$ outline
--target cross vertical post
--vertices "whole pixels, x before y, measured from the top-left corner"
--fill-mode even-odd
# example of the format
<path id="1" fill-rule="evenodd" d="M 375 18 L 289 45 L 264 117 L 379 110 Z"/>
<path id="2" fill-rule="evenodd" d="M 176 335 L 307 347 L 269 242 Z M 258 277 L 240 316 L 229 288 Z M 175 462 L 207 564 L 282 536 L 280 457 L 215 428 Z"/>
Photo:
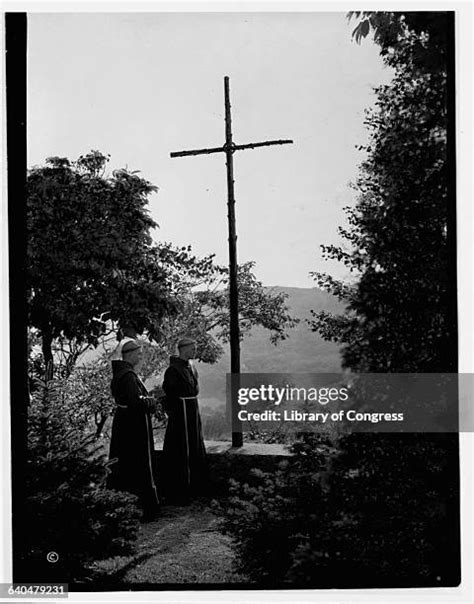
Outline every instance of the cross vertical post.
<path id="1" fill-rule="evenodd" d="M 234 181 L 233 172 L 233 148 L 231 114 L 231 109 L 229 87 L 229 78 L 225 75 L 224 82 L 225 104 L 225 130 L 226 140 L 225 145 L 227 176 L 228 202 L 228 233 L 229 255 L 229 295 L 230 317 L 230 338 L 231 374 L 240 374 L 240 339 L 238 285 L 237 241 L 235 211 Z M 242 446 L 243 442 L 242 431 L 232 433 L 232 440 L 233 446 Z"/>
<path id="2" fill-rule="evenodd" d="M 292 144 L 293 140 L 276 140 L 240 145 L 234 145 L 232 137 L 232 129 L 230 95 L 229 88 L 229 77 L 225 75 L 224 80 L 225 114 L 225 144 L 221 147 L 190 150 L 169 153 L 171 158 L 224 152 L 226 156 L 227 188 L 228 194 L 228 233 L 229 255 L 229 294 L 230 328 L 231 373 L 240 376 L 240 337 L 239 314 L 238 277 L 237 250 L 237 241 L 235 211 L 233 157 L 234 151 L 273 145 Z M 232 431 L 232 447 L 240 447 L 243 443 L 242 430 Z M 232 399 L 232 414 L 236 418 L 238 405 L 236 401 Z"/>

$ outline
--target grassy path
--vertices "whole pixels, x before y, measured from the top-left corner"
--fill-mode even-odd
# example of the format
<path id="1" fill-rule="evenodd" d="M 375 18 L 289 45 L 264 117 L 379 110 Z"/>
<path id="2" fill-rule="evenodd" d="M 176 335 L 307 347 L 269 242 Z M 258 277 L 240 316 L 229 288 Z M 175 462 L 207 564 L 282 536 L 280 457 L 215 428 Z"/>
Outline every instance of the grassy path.
<path id="1" fill-rule="evenodd" d="M 235 572 L 233 566 L 235 555 L 231 538 L 220 531 L 221 519 L 209 509 L 209 502 L 199 501 L 185 507 L 164 507 L 160 518 L 153 522 L 141 525 L 136 554 L 128 558 L 120 557 L 98 562 L 95 569 L 106 582 L 111 581 L 117 584 L 155 583 L 178 584 L 201 583 L 235 583 L 248 582 L 245 578 Z"/>

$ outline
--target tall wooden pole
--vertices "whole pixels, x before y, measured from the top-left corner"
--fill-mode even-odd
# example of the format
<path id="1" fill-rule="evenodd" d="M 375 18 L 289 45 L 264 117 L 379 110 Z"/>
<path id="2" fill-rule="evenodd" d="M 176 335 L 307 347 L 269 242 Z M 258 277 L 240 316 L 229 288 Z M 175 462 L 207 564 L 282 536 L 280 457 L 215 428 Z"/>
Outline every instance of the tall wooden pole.
<path id="1" fill-rule="evenodd" d="M 221 147 L 188 150 L 170 153 L 171 158 L 225 152 L 226 158 L 228 201 L 228 217 L 229 269 L 229 295 L 231 372 L 238 381 L 240 373 L 240 339 L 239 316 L 238 278 L 236 221 L 235 216 L 234 179 L 233 168 L 233 155 L 235 151 L 251 149 L 265 146 L 291 144 L 293 140 L 275 140 L 239 145 L 233 144 L 232 133 L 231 110 L 229 86 L 229 77 L 225 75 L 224 82 L 225 108 L 225 144 Z M 232 413 L 234 417 L 232 424 L 236 431 L 232 431 L 232 443 L 234 447 L 242 446 L 243 442 L 242 430 L 237 428 L 242 425 L 235 419 L 238 411 L 238 403 L 232 399 Z M 235 382 L 232 390 L 235 391 Z"/>
<path id="2" fill-rule="evenodd" d="M 229 264 L 229 295 L 230 317 L 230 340 L 231 374 L 240 374 L 240 341 L 238 284 L 237 241 L 235 211 L 234 181 L 233 170 L 233 150 L 231 115 L 231 109 L 229 87 L 229 78 L 225 75 L 224 82 L 225 104 L 225 130 L 226 140 L 225 145 L 227 176 L 228 202 L 228 222 Z M 233 446 L 242 446 L 243 442 L 242 431 L 232 432 L 232 442 Z"/>

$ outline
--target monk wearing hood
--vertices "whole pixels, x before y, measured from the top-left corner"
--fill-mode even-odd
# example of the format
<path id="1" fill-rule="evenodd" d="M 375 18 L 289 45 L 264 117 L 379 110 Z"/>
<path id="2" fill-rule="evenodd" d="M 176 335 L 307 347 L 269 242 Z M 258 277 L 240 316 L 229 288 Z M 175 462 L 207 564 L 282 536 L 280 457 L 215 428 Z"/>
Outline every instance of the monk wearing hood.
<path id="1" fill-rule="evenodd" d="M 168 419 L 163 448 L 165 487 L 166 500 L 172 503 L 187 504 L 192 495 L 202 493 L 205 488 L 206 474 L 206 455 L 197 398 L 199 391 L 197 368 L 189 361 L 196 356 L 196 341 L 190 338 L 183 338 L 178 343 L 178 350 L 179 356 L 171 356 L 169 366 L 164 375 L 163 389 L 166 395 L 165 408 Z"/>
<path id="2" fill-rule="evenodd" d="M 135 339 L 123 344 L 121 351 L 122 359 L 112 361 L 113 376 L 111 388 L 116 404 L 110 447 L 110 459 L 111 473 L 108 483 L 110 488 L 127 491 L 137 495 L 144 513 L 143 520 L 148 521 L 155 517 L 159 508 L 159 502 L 153 474 L 153 460 L 154 446 L 151 417 L 153 410 L 153 400 L 135 371 L 142 360 L 142 348 Z"/>

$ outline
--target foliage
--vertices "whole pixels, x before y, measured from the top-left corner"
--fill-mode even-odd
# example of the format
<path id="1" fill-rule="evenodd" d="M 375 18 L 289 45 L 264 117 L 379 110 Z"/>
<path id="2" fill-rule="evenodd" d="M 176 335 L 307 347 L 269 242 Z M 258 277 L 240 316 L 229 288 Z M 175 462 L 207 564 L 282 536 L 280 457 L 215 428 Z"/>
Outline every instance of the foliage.
<path id="1" fill-rule="evenodd" d="M 23 510 L 24 514 L 18 572 L 17 576 L 27 578 L 82 580 L 88 575 L 88 564 L 97 559 L 131 552 L 138 533 L 140 512 L 136 505 L 136 497 L 126 493 L 105 490 L 105 482 L 107 471 L 103 453 L 91 437 L 84 437 L 79 425 L 71 421 L 70 410 L 64 404 L 63 384 L 56 380 L 45 382 L 38 380 L 29 408 L 28 427 L 28 445 L 25 481 L 26 499 Z M 56 552 L 59 556 L 58 563 L 47 562 L 47 552 Z"/>
<path id="2" fill-rule="evenodd" d="M 348 19 L 359 19 L 359 22 L 353 32 L 352 36 L 358 44 L 372 31 L 375 42 L 379 45 L 381 55 L 388 60 L 395 55 L 408 30 L 415 34 L 415 41 L 411 53 L 412 67 L 419 67 L 423 71 L 429 70 L 433 72 L 443 69 L 447 54 L 447 13 L 439 12 L 382 12 L 366 11 L 360 12 L 354 11 L 348 13 Z"/>
<path id="3" fill-rule="evenodd" d="M 188 335 L 194 337 L 198 344 L 198 360 L 208 363 L 216 363 L 223 351 L 221 344 L 228 342 L 229 334 L 228 269 L 212 264 L 212 256 L 199 261 L 190 255 L 190 248 L 182 248 L 180 259 L 176 259 L 176 251 L 167 246 L 166 263 L 173 261 L 175 278 L 180 289 L 177 295 L 180 301 L 181 310 L 178 314 L 164 318 L 160 325 L 159 344 L 148 348 L 142 371 L 145 377 L 156 375 L 165 369 L 169 359 L 169 355 L 175 352 L 176 342 L 180 335 Z M 298 323 L 298 319 L 292 317 L 286 304 L 287 294 L 265 289 L 253 274 L 254 262 L 248 262 L 238 267 L 239 314 L 241 337 L 248 335 L 254 326 L 262 327 L 270 332 L 270 340 L 275 344 L 287 337 L 287 331 Z M 193 272 L 200 262 L 201 268 L 198 273 Z"/>
<path id="4" fill-rule="evenodd" d="M 134 321 L 139 331 L 146 328 L 152 331 L 162 317 L 175 309 L 166 273 L 162 266 L 156 263 L 156 253 L 152 246 L 150 230 L 156 226 L 145 208 L 149 195 L 157 189 L 134 172 L 116 169 L 110 177 L 105 177 L 105 168 L 108 158 L 96 150 L 72 162 L 65 158 L 54 157 L 46 159 L 46 165 L 30 170 L 27 181 L 27 226 L 28 232 L 27 269 L 29 325 L 38 329 L 42 336 L 45 364 L 52 363 L 51 342 L 56 338 L 95 345 L 107 329 L 107 321 Z"/>
<path id="5" fill-rule="evenodd" d="M 114 407 L 110 390 L 111 374 L 111 367 L 106 355 L 102 354 L 94 362 L 80 365 L 74 364 L 77 356 L 74 341 L 67 342 L 64 338 L 59 338 L 52 343 L 52 350 L 57 376 L 54 380 L 55 388 L 60 392 L 61 406 L 57 410 L 64 422 L 79 433 L 89 436 L 93 434 L 97 437 L 101 436 L 105 424 Z M 44 389 L 45 363 L 41 352 L 40 336 L 36 330 L 30 329 L 28 333 L 29 350 L 28 361 L 29 391 L 35 401 L 40 394 L 39 390 Z M 47 397 L 43 404 L 49 403 Z"/>
<path id="6" fill-rule="evenodd" d="M 314 440 L 296 444 L 305 463 L 299 465 L 300 472 L 295 472 L 293 466 L 284 461 L 275 472 L 269 473 L 253 470 L 247 483 L 240 484 L 232 479 L 231 484 L 231 496 L 224 510 L 225 516 L 225 530 L 232 535 L 236 542 L 238 555 L 239 570 L 261 585 L 284 583 L 291 563 L 291 554 L 303 536 L 305 529 L 312 520 L 318 522 L 322 490 L 318 475 L 325 471 L 327 444 L 319 434 Z"/>
<path id="7" fill-rule="evenodd" d="M 70 410 L 71 419 L 77 427 L 86 433 L 93 433 L 96 437 L 100 436 L 107 420 L 113 411 L 114 406 L 110 388 L 112 376 L 110 363 L 106 356 L 102 355 L 92 363 L 75 367 L 68 377 L 63 380 L 64 408 Z"/>
<path id="8" fill-rule="evenodd" d="M 443 435 L 439 435 L 433 455 L 433 435 L 426 435 L 418 440 L 418 466 L 413 465 L 413 447 L 400 448 L 400 437 L 391 438 L 380 434 L 343 436 L 338 443 L 322 435 L 306 434 L 292 446 L 294 457 L 275 472 L 267 473 L 255 471 L 245 484 L 233 483 L 230 499 L 225 509 L 227 530 L 236 541 L 240 569 L 261 586 L 277 586 L 332 588 L 425 586 L 453 584 L 456 580 L 456 540 L 452 532 L 456 501 L 456 480 L 446 456 L 452 446 Z"/>
<path id="9" fill-rule="evenodd" d="M 264 289 L 262 283 L 257 280 L 253 272 L 255 262 L 248 262 L 238 267 L 239 312 L 241 337 L 250 332 L 252 326 L 260 326 L 270 331 L 272 344 L 287 338 L 287 329 L 294 327 L 299 321 L 291 316 L 285 302 L 288 294 L 282 293 L 276 293 Z M 217 330 L 217 338 L 226 343 L 229 339 L 228 270 L 225 269 L 224 289 L 211 292 L 197 292 L 197 301 L 202 308 L 208 311 L 207 319 L 208 323 L 207 331 Z"/>
<path id="10" fill-rule="evenodd" d="M 280 444 L 291 442 L 294 440 L 294 436 L 287 425 L 282 421 L 276 428 L 269 430 L 262 430 L 258 422 L 249 421 L 248 426 L 248 432 L 245 433 L 245 440 L 269 444 L 279 443 Z"/>
<path id="11" fill-rule="evenodd" d="M 315 567 L 335 584 L 343 574 L 342 583 L 373 587 L 378 586 L 451 585 L 456 583 L 457 539 L 454 529 L 456 515 L 457 481 L 452 462 L 457 453 L 457 445 L 450 435 L 419 434 L 414 441 L 413 435 L 354 434 L 343 436 L 338 446 L 341 452 L 334 462 L 327 493 L 327 518 L 331 520 L 331 530 L 320 533 L 309 531 L 308 542 L 294 552 L 292 568 L 288 576 L 294 581 L 308 581 L 315 572 Z"/>
<path id="12" fill-rule="evenodd" d="M 448 194 L 447 129 L 446 13 L 362 13 L 362 18 L 353 35 L 359 41 L 373 26 L 385 63 L 395 71 L 392 82 L 377 89 L 376 108 L 367 112 L 366 122 L 371 140 L 365 149 L 367 156 L 355 185 L 360 197 L 355 208 L 346 208 L 350 227 L 338 231 L 351 247 L 322 246 L 325 257 L 338 260 L 357 276 L 356 282 L 349 286 L 321 273 L 313 273 L 317 282 L 346 302 L 347 312 L 341 317 L 316 312 L 311 327 L 325 338 L 344 343 L 343 358 L 345 366 L 358 371 L 372 372 L 451 371 L 454 362 L 452 351 L 455 326 L 452 313 L 450 264 L 449 259 L 452 224 L 447 225 L 454 200 Z"/>
<path id="13" fill-rule="evenodd" d="M 86 436 L 94 436 L 96 440 L 103 436 L 110 436 L 107 427 L 109 419 L 112 415 L 115 408 L 110 386 L 112 377 L 111 365 L 108 355 L 105 353 L 94 360 L 85 364 L 75 366 L 68 375 L 62 378 L 57 378 L 56 383 L 61 387 L 61 414 L 66 420 L 69 426 L 73 427 Z M 154 430 L 160 429 L 164 427 L 165 414 L 163 409 L 159 404 L 152 418 Z M 160 387 L 154 387 L 150 393 L 158 402 L 164 394 Z M 144 342 L 145 352 L 152 346 Z"/>

